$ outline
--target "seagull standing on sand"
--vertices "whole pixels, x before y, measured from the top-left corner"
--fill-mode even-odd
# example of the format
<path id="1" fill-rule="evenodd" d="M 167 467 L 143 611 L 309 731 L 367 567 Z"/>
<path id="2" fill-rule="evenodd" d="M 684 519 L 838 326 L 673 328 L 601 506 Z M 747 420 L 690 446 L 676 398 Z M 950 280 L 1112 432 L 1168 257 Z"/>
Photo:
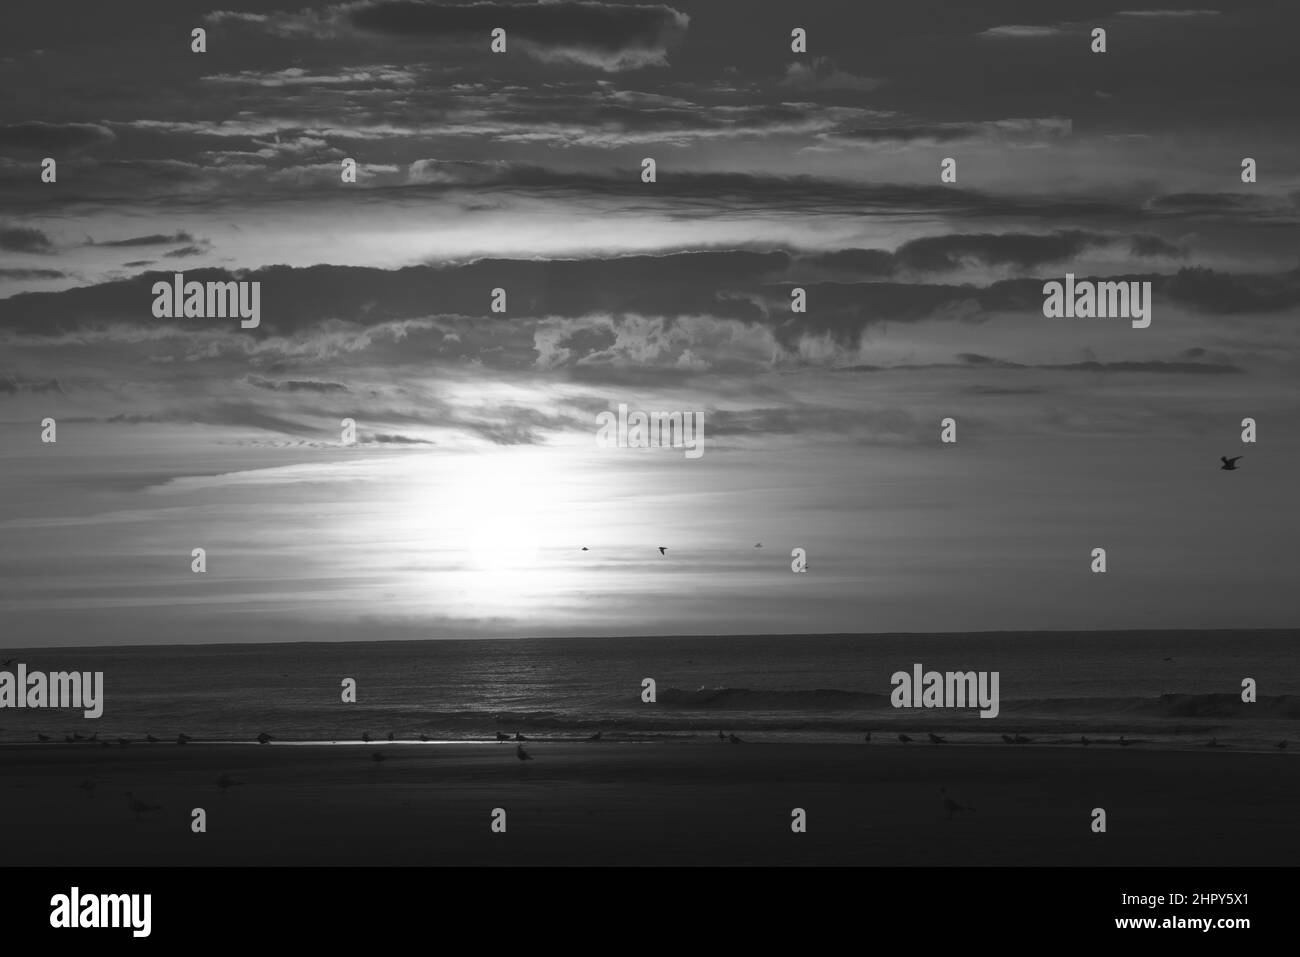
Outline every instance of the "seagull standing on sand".
<path id="1" fill-rule="evenodd" d="M 872 732 L 867 732 L 864 737 L 864 742 L 870 743 L 872 738 Z"/>
<path id="2" fill-rule="evenodd" d="M 146 739 L 148 743 L 158 743 L 160 739 L 158 739 L 151 734 L 147 734 Z"/>
<path id="3" fill-rule="evenodd" d="M 726 742 L 726 736 L 720 729 L 717 734 L 719 741 Z"/>
<path id="4" fill-rule="evenodd" d="M 508 742 L 510 739 L 509 735 L 501 732 L 496 732 L 496 739 L 497 743 Z"/>
<path id="5" fill-rule="evenodd" d="M 1080 736 L 1080 743 L 1084 746 L 1088 746 L 1091 744 L 1090 740 L 1085 737 L 1087 736 Z"/>
<path id="6" fill-rule="evenodd" d="M 1288 745 L 1286 738 L 1276 745 L 1277 748 L 1282 749 L 1286 749 Z"/>
<path id="7" fill-rule="evenodd" d="M 588 738 L 589 741 L 597 742 L 601 740 L 602 732 L 598 731 Z"/>
<path id="8" fill-rule="evenodd" d="M 904 744 L 911 742 L 912 740 L 908 735 L 904 734 L 899 734 L 897 737 L 900 742 Z"/>
<path id="9" fill-rule="evenodd" d="M 932 744 L 938 744 L 947 743 L 944 738 L 933 733 L 928 734 L 929 739 Z"/>
<path id="10" fill-rule="evenodd" d="M 1221 457 L 1221 470 L 1237 470 L 1236 462 L 1242 458 L 1242 456 L 1228 457 Z"/>
<path id="11" fill-rule="evenodd" d="M 191 740 L 189 736 L 183 733 L 178 735 L 177 742 L 178 745 L 185 745 Z"/>
<path id="12" fill-rule="evenodd" d="M 265 732 L 260 732 L 256 739 L 259 744 L 265 744 L 273 740 L 274 737 Z"/>
<path id="13" fill-rule="evenodd" d="M 49 736 L 42 734 L 38 733 L 37 738 L 38 736 L 38 741 L 43 742 L 48 742 L 51 740 Z"/>
<path id="14" fill-rule="evenodd" d="M 1033 739 L 1023 736 L 1019 734 L 1016 734 L 1013 739 L 1015 744 L 1023 744 L 1032 743 Z"/>
<path id="15" fill-rule="evenodd" d="M 519 744 L 516 751 L 517 757 L 520 761 L 526 761 L 533 760 L 532 756 L 525 751 L 521 744 Z"/>
<path id="16" fill-rule="evenodd" d="M 1004 742 L 1010 744 L 1014 744 L 1015 742 L 1011 736 L 1006 734 L 1002 734 L 1001 737 Z"/>
<path id="17" fill-rule="evenodd" d="M 733 733 L 729 735 L 729 739 L 730 743 L 734 744 L 738 744 L 743 743 L 742 739 L 741 739 Z"/>
<path id="18" fill-rule="evenodd" d="M 126 792 L 129 808 L 135 815 L 136 819 L 140 818 L 142 814 L 163 809 L 161 805 L 150 805 L 136 798 L 132 792 Z"/>
<path id="19" fill-rule="evenodd" d="M 949 820 L 952 820 L 955 813 L 965 811 L 973 813 L 976 810 L 972 807 L 965 806 L 952 799 L 946 792 L 946 788 L 940 787 L 939 792 L 942 799 L 942 804 Z"/>
<path id="20" fill-rule="evenodd" d="M 518 742 L 522 742 L 528 740 L 525 736 L 518 732 L 516 732 L 514 740 Z"/>

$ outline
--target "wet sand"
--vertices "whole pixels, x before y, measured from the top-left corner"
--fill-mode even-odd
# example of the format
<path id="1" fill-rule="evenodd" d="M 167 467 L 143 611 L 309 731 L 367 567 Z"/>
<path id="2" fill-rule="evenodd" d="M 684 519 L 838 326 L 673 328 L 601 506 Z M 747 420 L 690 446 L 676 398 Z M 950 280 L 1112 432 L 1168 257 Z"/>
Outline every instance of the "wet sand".
<path id="1" fill-rule="evenodd" d="M 513 744 L 402 744 L 338 745 L 176 744 L 0 746 L 0 818 L 5 824 L 3 859 L 6 864 L 109 865 L 177 864 L 620 865 L 1293 865 L 1300 860 L 1300 762 L 1293 753 L 1147 751 L 1143 749 L 842 744 L 542 742 L 526 745 L 536 760 L 520 763 Z M 938 790 L 942 786 L 975 812 L 948 820 Z M 163 809 L 134 817 L 126 793 Z M 205 808 L 208 833 L 191 832 L 191 809 Z M 1107 810 L 1107 833 L 1091 832 L 1094 807 Z M 807 833 L 791 832 L 792 809 L 806 810 Z M 506 834 L 491 832 L 493 808 L 506 811 Z M 214 783 L 223 772 L 244 783 L 222 794 Z M 96 782 L 92 798 L 76 787 L 85 779 Z"/>

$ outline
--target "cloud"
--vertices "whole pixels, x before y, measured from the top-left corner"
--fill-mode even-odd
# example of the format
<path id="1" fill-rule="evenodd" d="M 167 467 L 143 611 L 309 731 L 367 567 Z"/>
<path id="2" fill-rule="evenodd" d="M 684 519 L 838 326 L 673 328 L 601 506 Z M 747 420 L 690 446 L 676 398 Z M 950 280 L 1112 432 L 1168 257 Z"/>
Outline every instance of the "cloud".
<path id="1" fill-rule="evenodd" d="M 784 88 L 802 90 L 835 91 L 842 90 L 849 91 L 868 92 L 876 90 L 886 82 L 882 79 L 857 76 L 839 69 L 830 57 L 814 57 L 810 63 L 796 62 L 789 65 L 779 85 Z"/>
<path id="2" fill-rule="evenodd" d="M 1003 25 L 990 28 L 976 35 L 980 37 L 995 39 L 1033 39 L 1051 37 L 1062 35 L 1064 31 L 1058 27 L 1041 25 Z"/>
<path id="3" fill-rule="evenodd" d="M 1172 9 L 1168 10 L 1145 10 L 1119 11 L 1116 15 L 1141 18 L 1175 18 L 1198 17 L 1219 16 L 1221 11 L 1201 9 L 1189 9 L 1183 10 Z"/>
<path id="4" fill-rule="evenodd" d="M 0 227 L 0 250 L 11 252 L 38 254 L 49 254 L 54 252 L 54 245 L 46 234 L 36 228 L 10 226 L 12 227 Z"/>
<path id="5" fill-rule="evenodd" d="M 28 380 L 19 380 L 12 376 L 0 375 L 0 394 L 12 395 L 22 391 L 35 394 L 53 392 L 61 393 L 65 392 L 58 379 L 38 380 L 34 381 Z"/>
<path id="6" fill-rule="evenodd" d="M 506 30 L 508 51 L 516 50 L 544 62 L 559 62 L 587 66 L 611 72 L 667 64 L 668 49 L 682 37 L 690 17 L 664 4 L 612 4 L 574 0 L 548 0 L 544 2 L 501 2 L 493 0 L 465 3 L 419 2 L 415 0 L 371 0 L 291 13 L 254 14 L 221 10 L 208 15 L 209 22 L 241 26 L 288 38 L 303 37 L 325 38 L 352 35 L 373 35 L 392 41 L 427 46 L 430 41 L 475 42 L 486 56 L 490 32 L 498 27 Z"/>
<path id="7" fill-rule="evenodd" d="M 43 269 L 0 268 L 0 278 L 18 280 L 54 279 L 65 278 L 67 274 L 59 270 Z"/>
<path id="8" fill-rule="evenodd" d="M 0 125 L 0 149 L 12 149 L 54 153 L 71 150 L 78 150 L 114 140 L 116 135 L 106 126 L 87 123 L 53 123 L 42 121 L 27 121 L 14 124 Z"/>
<path id="9" fill-rule="evenodd" d="M 342 383 L 311 380 L 287 380 L 277 381 L 250 374 L 245 377 L 245 381 L 257 388 L 274 391 L 291 392 L 308 392 L 319 393 L 342 392 L 348 391 L 348 387 Z"/>
<path id="10" fill-rule="evenodd" d="M 156 234 L 111 241 L 92 242 L 91 245 L 110 247 L 133 247 L 170 245 L 178 243 L 193 243 L 196 239 L 187 232 L 182 231 L 172 235 Z"/>

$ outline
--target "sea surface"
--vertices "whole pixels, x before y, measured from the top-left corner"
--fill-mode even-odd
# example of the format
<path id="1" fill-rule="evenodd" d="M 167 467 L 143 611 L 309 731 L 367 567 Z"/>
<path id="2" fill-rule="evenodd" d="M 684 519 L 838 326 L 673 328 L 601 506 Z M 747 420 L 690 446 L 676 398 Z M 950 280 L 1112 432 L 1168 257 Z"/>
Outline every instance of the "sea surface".
<path id="1" fill-rule="evenodd" d="M 1300 752 L 1300 631 L 1232 632 L 1133 632 L 822 636 L 676 637 L 259 644 L 8 650 L 2 656 L 26 664 L 28 671 L 103 671 L 105 704 L 102 718 L 87 721 L 78 710 L 0 709 L 0 742 L 35 742 L 41 733 L 61 747 L 71 734 L 140 742 L 148 733 L 171 744 L 182 731 L 196 742 L 248 740 L 265 731 L 280 745 L 301 741 L 360 743 L 363 732 L 375 739 L 454 741 L 493 740 L 498 731 L 537 740 L 586 738 L 599 730 L 604 740 L 639 742 L 668 738 L 716 743 L 719 730 L 748 742 L 810 740 L 861 743 L 867 731 L 879 746 L 900 746 L 899 733 L 910 734 L 923 747 L 931 730 L 956 743 L 1002 743 L 1002 734 L 1032 738 L 1025 746 L 1078 745 L 1081 734 L 1101 746 L 1113 746 L 1121 734 L 1151 747 L 1204 747 L 1212 737 L 1228 748 L 1271 751 L 1282 738 Z M 976 709 L 895 709 L 890 705 L 891 676 L 918 663 L 927 671 L 999 671 L 1000 715 L 983 720 Z M 1242 680 L 1250 676 L 1259 685 L 1256 703 L 1241 702 Z M 341 701 L 344 678 L 356 679 L 357 703 Z M 657 701 L 642 702 L 642 681 L 655 680 Z"/>

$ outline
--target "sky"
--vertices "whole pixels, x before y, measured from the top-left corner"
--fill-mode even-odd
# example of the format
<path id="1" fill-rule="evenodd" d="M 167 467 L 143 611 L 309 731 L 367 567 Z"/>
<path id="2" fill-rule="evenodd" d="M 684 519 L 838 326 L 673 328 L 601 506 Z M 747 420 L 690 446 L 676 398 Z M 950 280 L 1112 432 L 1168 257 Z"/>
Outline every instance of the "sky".
<path id="1" fill-rule="evenodd" d="M 1134 3 L 713 0 L 671 4 L 398 0 L 217 6 L 185 0 L 108 5 L 54 1 L 9 12 L 0 42 L 0 603 L 6 646 L 529 636 L 1294 627 L 1300 515 L 1292 499 L 1300 456 L 1300 163 L 1294 4 L 1248 0 L 1183 8 Z M 1151 282 L 1152 323 L 1044 317 L 1042 285 L 1066 277 Z M 181 271 L 187 279 L 260 282 L 261 320 L 155 317 L 153 285 Z M 596 416 L 619 407 L 700 415 L 703 453 L 599 446 Z M 1258 441 L 1241 442 L 1244 417 L 1257 421 Z M 44 418 L 57 421 L 57 442 L 41 442 Z M 342 419 L 356 421 L 356 443 L 341 442 Z M 806 550 L 808 572 L 792 572 L 793 549 Z M 1107 549 L 1107 572 L 1091 571 L 1096 547 Z M 791 311 L 794 288 L 806 290 L 807 312 Z"/>

